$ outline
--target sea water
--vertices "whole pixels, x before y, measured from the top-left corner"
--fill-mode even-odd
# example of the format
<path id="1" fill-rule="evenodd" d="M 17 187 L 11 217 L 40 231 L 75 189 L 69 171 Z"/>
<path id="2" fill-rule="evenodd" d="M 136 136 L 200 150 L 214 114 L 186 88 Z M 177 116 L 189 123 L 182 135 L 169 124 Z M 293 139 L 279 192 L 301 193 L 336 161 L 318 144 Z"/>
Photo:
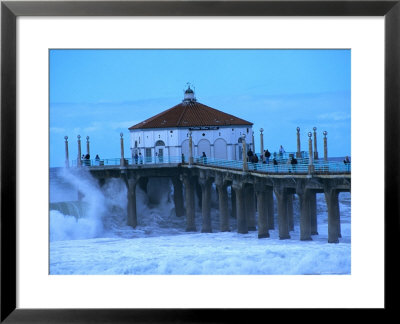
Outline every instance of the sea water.
<path id="1" fill-rule="evenodd" d="M 290 232 L 290 239 L 280 241 L 276 218 L 274 230 L 269 230 L 270 238 L 258 239 L 256 231 L 251 231 L 247 234 L 237 234 L 236 229 L 236 219 L 229 218 L 231 232 L 219 232 L 219 219 L 215 191 L 213 196 L 211 214 L 213 233 L 201 233 L 201 213 L 199 207 L 196 213 L 197 232 L 185 232 L 186 222 L 185 217 L 176 217 L 173 200 L 173 186 L 168 180 L 149 179 L 148 190 L 152 194 L 153 200 L 138 186 L 136 191 L 138 226 L 134 229 L 126 225 L 127 190 L 124 182 L 118 178 L 110 179 L 102 186 L 84 169 L 51 168 L 50 173 L 50 203 L 49 208 L 50 274 L 95 274 L 128 275 L 158 274 L 195 275 L 202 274 L 241 275 L 284 275 L 310 275 L 351 274 L 351 193 L 340 193 L 339 200 L 341 227 L 341 237 L 338 244 L 327 243 L 328 233 L 328 217 L 324 194 L 317 194 L 318 235 L 312 235 L 313 241 L 300 241 L 299 216 L 299 200 L 294 195 L 294 231 Z M 277 213 L 275 204 L 275 218 Z"/>

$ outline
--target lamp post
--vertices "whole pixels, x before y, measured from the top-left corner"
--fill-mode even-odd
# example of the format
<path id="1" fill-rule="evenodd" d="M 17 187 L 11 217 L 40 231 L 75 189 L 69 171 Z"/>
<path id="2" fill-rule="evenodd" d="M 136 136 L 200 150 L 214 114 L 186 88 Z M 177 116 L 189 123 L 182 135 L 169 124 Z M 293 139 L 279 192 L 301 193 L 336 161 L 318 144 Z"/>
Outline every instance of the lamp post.
<path id="1" fill-rule="evenodd" d="M 309 173 L 313 173 L 314 169 L 313 162 L 313 156 L 312 141 L 311 136 L 312 138 L 312 133 L 310 132 L 308 133 L 309 141 L 309 162 L 308 171 Z"/>
<path id="2" fill-rule="evenodd" d="M 246 136 L 244 133 L 242 136 L 242 150 L 243 166 L 243 171 L 247 171 L 248 169 L 247 161 L 246 146 Z"/>
<path id="3" fill-rule="evenodd" d="M 264 148 L 263 137 L 263 133 L 264 129 L 262 128 L 260 128 L 260 149 L 261 159 L 264 160 Z"/>
<path id="4" fill-rule="evenodd" d="M 329 132 L 325 131 L 323 132 L 324 138 L 324 160 L 327 161 L 328 159 L 327 141 L 327 137 L 326 137 L 328 133 Z"/>
<path id="5" fill-rule="evenodd" d="M 313 127 L 314 139 L 314 159 L 317 160 L 318 158 L 317 145 L 317 141 L 316 132 L 317 128 L 315 127 Z"/>
<path id="6" fill-rule="evenodd" d="M 254 154 L 255 152 L 255 146 L 254 135 L 254 131 L 252 131 L 252 148 Z"/>
<path id="7" fill-rule="evenodd" d="M 68 168 L 69 168 L 69 159 L 68 144 L 68 136 L 66 136 L 64 137 L 65 141 L 65 167 Z"/>
<path id="8" fill-rule="evenodd" d="M 86 146 L 87 154 L 90 155 L 89 139 L 89 136 L 87 136 L 86 139 Z"/>
<path id="9" fill-rule="evenodd" d="M 79 135 L 77 135 L 78 141 L 77 140 L 78 146 L 78 151 L 77 166 L 80 167 L 81 167 L 82 163 L 81 156 L 81 139 L 80 141 L 81 136 Z"/>
<path id="10" fill-rule="evenodd" d="M 123 134 L 121 131 L 120 136 L 120 144 L 121 152 L 120 165 L 123 166 L 125 165 L 124 152 L 124 147 Z"/>
<path id="11" fill-rule="evenodd" d="M 296 158 L 301 158 L 301 151 L 300 136 L 300 127 L 297 127 L 297 147 Z"/>
<path id="12" fill-rule="evenodd" d="M 193 153 L 192 146 L 193 148 L 192 137 L 192 131 L 189 131 L 189 165 L 192 165 L 193 163 Z"/>

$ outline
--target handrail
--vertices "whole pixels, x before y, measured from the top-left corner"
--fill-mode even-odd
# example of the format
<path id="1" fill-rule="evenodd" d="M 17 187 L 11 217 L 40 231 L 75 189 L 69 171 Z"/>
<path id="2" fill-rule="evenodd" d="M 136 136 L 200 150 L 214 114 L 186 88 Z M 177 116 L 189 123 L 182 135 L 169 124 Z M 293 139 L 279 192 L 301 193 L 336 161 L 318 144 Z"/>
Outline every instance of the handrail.
<path id="1" fill-rule="evenodd" d="M 247 162 L 247 169 L 251 172 L 274 173 L 288 173 L 305 174 L 310 173 L 309 162 L 308 156 L 297 159 L 297 164 L 293 165 L 288 158 L 290 153 L 286 153 L 280 158 L 276 159 L 277 163 L 275 166 L 272 159 L 267 163 L 260 161 L 256 163 L 251 162 Z M 157 157 L 146 157 L 139 159 L 129 158 L 125 158 L 124 165 L 129 166 L 154 165 L 175 163 L 188 164 L 188 158 L 183 156 L 159 156 Z M 339 161 L 314 160 L 312 173 L 351 173 L 351 163 L 346 164 Z M 243 160 L 229 160 L 198 157 L 193 159 L 193 163 L 196 165 L 229 169 L 243 170 Z M 99 160 L 93 159 L 87 160 L 85 159 L 81 160 L 82 167 L 111 166 L 121 165 L 121 158 L 108 158 Z M 77 167 L 77 160 L 72 160 L 72 166 Z"/>

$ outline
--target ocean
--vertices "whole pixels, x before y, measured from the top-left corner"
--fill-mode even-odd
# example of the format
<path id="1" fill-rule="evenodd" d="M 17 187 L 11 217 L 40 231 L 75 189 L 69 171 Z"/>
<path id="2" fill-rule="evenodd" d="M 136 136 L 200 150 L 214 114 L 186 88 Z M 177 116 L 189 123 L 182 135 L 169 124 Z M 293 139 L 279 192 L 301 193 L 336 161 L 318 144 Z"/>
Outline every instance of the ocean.
<path id="1" fill-rule="evenodd" d="M 236 230 L 236 219 L 230 218 L 230 232 L 219 232 L 219 222 L 216 198 L 214 194 L 211 213 L 213 233 L 201 233 L 201 213 L 199 208 L 196 212 L 197 232 L 185 232 L 186 222 L 185 217 L 176 217 L 174 208 L 172 184 L 167 180 L 150 179 L 148 189 L 152 188 L 152 199 L 137 185 L 137 204 L 138 226 L 134 229 L 126 225 L 127 190 L 122 179 L 109 179 L 101 188 L 85 169 L 50 168 L 49 244 L 49 275 L 266 275 L 351 275 L 351 193 L 340 193 L 339 200 L 341 227 L 341 237 L 336 245 L 328 243 L 328 228 L 327 209 L 324 194 L 317 194 L 317 209 L 318 235 L 312 235 L 312 241 L 300 241 L 299 216 L 299 200 L 294 195 L 294 231 L 290 232 L 291 239 L 280 240 L 278 236 L 276 202 L 275 206 L 275 230 L 269 230 L 270 238 L 258 239 L 256 231 L 251 231 L 247 234 L 238 234 Z M 79 200 L 78 191 L 83 193 Z"/>

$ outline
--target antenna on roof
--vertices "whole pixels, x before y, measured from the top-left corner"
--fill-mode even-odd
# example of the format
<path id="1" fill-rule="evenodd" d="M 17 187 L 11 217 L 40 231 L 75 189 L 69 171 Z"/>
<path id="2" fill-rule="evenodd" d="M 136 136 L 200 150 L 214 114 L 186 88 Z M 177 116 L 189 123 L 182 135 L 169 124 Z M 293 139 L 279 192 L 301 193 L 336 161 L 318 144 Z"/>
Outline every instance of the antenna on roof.
<path id="1" fill-rule="evenodd" d="M 185 93 L 188 88 L 189 90 L 190 86 L 190 82 L 186 82 L 186 88 L 183 89 L 183 93 Z"/>

